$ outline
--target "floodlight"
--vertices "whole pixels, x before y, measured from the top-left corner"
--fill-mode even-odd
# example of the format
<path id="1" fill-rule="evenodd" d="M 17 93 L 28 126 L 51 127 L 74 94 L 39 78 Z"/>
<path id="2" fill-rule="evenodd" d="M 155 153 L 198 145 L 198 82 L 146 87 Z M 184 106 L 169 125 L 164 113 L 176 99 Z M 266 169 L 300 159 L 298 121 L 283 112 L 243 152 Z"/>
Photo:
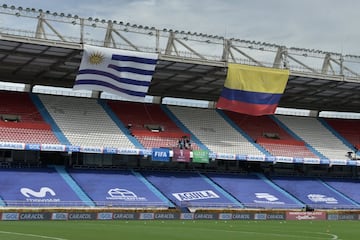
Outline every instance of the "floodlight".
<path id="1" fill-rule="evenodd" d="M 4 4 L 1 6 L 6 9 L 8 7 L 6 6 L 8 5 Z"/>
<path id="2" fill-rule="evenodd" d="M 89 16 L 88 21 L 92 21 L 93 19 L 94 18 L 90 17 Z"/>
<path id="3" fill-rule="evenodd" d="M 97 18 L 96 17 L 94 21 L 96 22 L 99 22 L 99 19 Z"/>
<path id="4" fill-rule="evenodd" d="M 101 23 L 105 24 L 103 23 L 106 23 L 106 21 L 107 20 L 103 19 L 102 18 Z"/>
<path id="5" fill-rule="evenodd" d="M 24 9 L 22 7 L 18 7 L 18 10 L 21 11 Z"/>
<path id="6" fill-rule="evenodd" d="M 11 10 L 15 10 L 16 8 L 13 4 L 10 8 Z"/>

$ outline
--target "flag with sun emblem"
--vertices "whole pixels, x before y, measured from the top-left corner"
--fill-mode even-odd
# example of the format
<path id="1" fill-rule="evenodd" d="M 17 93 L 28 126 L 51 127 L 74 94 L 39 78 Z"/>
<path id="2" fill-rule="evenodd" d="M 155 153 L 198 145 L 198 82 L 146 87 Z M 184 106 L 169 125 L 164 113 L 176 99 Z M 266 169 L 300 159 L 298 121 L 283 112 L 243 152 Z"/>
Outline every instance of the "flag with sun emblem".
<path id="1" fill-rule="evenodd" d="M 84 45 L 84 51 L 79 70 L 73 89 L 76 90 L 93 90 L 102 91 L 114 94 L 126 99 L 136 101 L 143 101 L 149 88 L 158 58 L 158 54 L 139 52 L 108 48 Z"/>

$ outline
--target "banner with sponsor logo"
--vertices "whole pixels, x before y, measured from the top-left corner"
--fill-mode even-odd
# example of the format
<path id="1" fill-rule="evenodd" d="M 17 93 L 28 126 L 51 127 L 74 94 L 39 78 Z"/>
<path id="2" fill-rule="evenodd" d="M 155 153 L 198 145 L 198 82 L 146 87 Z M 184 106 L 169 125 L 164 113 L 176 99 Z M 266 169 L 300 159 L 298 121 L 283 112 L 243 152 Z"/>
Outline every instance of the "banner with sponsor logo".
<path id="1" fill-rule="evenodd" d="M 186 201 L 199 200 L 216 198 L 220 198 L 221 197 L 214 192 L 215 191 L 209 190 L 203 190 L 201 191 L 184 192 L 172 193 L 172 195 L 179 201 Z"/>
<path id="2" fill-rule="evenodd" d="M 235 220 L 253 220 L 254 218 L 254 213 L 233 213 L 232 215 L 232 219 Z"/>
<path id="3" fill-rule="evenodd" d="M 25 149 L 25 144 L 23 143 L 6 142 L 0 142 L 0 149 L 10 149 L 21 150 Z"/>
<path id="4" fill-rule="evenodd" d="M 154 219 L 154 215 L 156 214 L 153 213 L 145 212 L 143 213 L 139 213 L 139 219 L 142 220 L 152 220 Z"/>
<path id="5" fill-rule="evenodd" d="M 27 150 L 40 151 L 41 149 L 41 145 L 39 144 L 25 144 L 25 150 Z"/>
<path id="6" fill-rule="evenodd" d="M 99 212 L 101 213 L 97 213 L 97 220 L 112 220 L 113 218 L 113 213 L 111 212 Z"/>
<path id="7" fill-rule="evenodd" d="M 172 160 L 176 162 L 190 162 L 190 150 L 186 149 L 173 148 L 173 158 Z"/>
<path id="8" fill-rule="evenodd" d="M 1 219 L 1 220 L 10 221 L 15 221 L 19 220 L 19 213 L 13 212 L 4 212 L 3 214 L 2 212 Z"/>
<path id="9" fill-rule="evenodd" d="M 118 212 L 117 213 L 113 213 L 113 219 L 116 220 L 135 220 L 139 218 L 137 214 L 138 213 L 132 212 L 134 213 L 123 212 L 125 213 Z"/>
<path id="10" fill-rule="evenodd" d="M 217 159 L 232 160 L 236 160 L 236 154 L 220 153 L 216 153 L 216 157 Z"/>
<path id="11" fill-rule="evenodd" d="M 213 220 L 218 219 L 218 214 L 216 213 L 195 213 L 194 215 L 194 219 L 201 220 Z"/>
<path id="12" fill-rule="evenodd" d="M 26 212 L 24 213 L 20 213 L 19 216 L 19 220 L 51 220 L 51 214 L 48 212 Z"/>
<path id="13" fill-rule="evenodd" d="M 68 215 L 68 219 L 71 220 L 93 220 L 97 219 L 97 214 L 95 213 L 79 213 L 73 212 L 75 213 L 69 213 Z"/>
<path id="14" fill-rule="evenodd" d="M 194 218 L 194 213 L 181 213 L 180 215 L 180 219 L 185 220 L 193 220 Z"/>
<path id="15" fill-rule="evenodd" d="M 359 214 L 355 213 L 328 213 L 327 216 L 327 220 L 337 220 L 335 221 L 340 220 L 359 220 Z"/>
<path id="16" fill-rule="evenodd" d="M 326 220 L 326 213 L 324 212 L 320 212 L 314 211 L 316 212 L 286 212 L 286 220 Z"/>
<path id="17" fill-rule="evenodd" d="M 81 146 L 80 151 L 80 152 L 89 153 L 96 153 L 100 154 L 103 153 L 103 147 L 91 146 Z"/>
<path id="18" fill-rule="evenodd" d="M 130 149 L 118 148 L 117 150 L 117 154 L 132 155 L 139 155 L 139 149 Z"/>
<path id="19" fill-rule="evenodd" d="M 154 215 L 154 219 L 161 220 L 172 220 L 179 219 L 180 215 L 179 213 L 155 213 Z"/>
<path id="20" fill-rule="evenodd" d="M 52 213 L 51 220 L 68 220 L 68 213 L 62 212 L 55 212 L 57 213 Z"/>
<path id="21" fill-rule="evenodd" d="M 334 221 L 343 220 L 348 220 L 355 221 L 360 219 L 358 213 L 344 213 L 338 212 L 328 213 L 324 211 L 316 211 L 312 212 L 306 211 L 292 211 L 262 212 L 261 210 L 252 212 L 223 212 L 215 213 L 211 211 L 188 213 L 172 212 L 166 211 L 144 212 L 109 212 L 111 211 L 102 212 L 100 209 L 99 212 L 83 212 L 80 210 L 74 212 L 70 210 L 69 212 L 53 212 L 49 211 L 33 212 L 6 212 L 0 213 L 0 220 L 5 221 L 14 221 L 53 220 L 57 221 L 62 220 L 133 220 L 174 220 L 178 219 L 185 220 L 247 220 L 310 220 L 330 220 Z"/>
<path id="22" fill-rule="evenodd" d="M 163 148 L 153 148 L 152 151 L 152 161 L 156 161 L 167 162 L 170 160 L 170 153 L 169 149 Z"/>
<path id="23" fill-rule="evenodd" d="M 65 147 L 66 147 L 65 145 L 57 144 L 41 144 L 40 149 L 41 147 L 41 151 L 52 151 L 65 152 Z"/>
<path id="24" fill-rule="evenodd" d="M 205 150 L 193 150 L 193 157 L 192 162 L 199 163 L 209 163 L 209 152 Z"/>

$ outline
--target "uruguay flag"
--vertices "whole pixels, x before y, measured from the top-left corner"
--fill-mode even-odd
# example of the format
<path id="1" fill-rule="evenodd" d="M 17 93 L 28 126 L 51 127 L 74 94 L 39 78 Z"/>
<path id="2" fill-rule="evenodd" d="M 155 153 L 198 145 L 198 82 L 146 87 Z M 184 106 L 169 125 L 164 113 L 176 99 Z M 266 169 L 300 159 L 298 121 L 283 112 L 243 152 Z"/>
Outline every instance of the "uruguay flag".
<path id="1" fill-rule="evenodd" d="M 79 70 L 73 89 L 76 90 L 93 90 L 102 91 L 114 94 L 128 100 L 137 101 L 144 101 L 146 95 L 151 82 L 159 54 L 139 52 L 108 48 L 84 45 L 84 51 Z"/>
<path id="2" fill-rule="evenodd" d="M 237 64 L 229 64 L 227 76 L 223 89 L 216 106 L 218 108 L 255 116 L 271 114 L 275 113 L 277 107 L 281 97 L 286 87 L 289 75 L 289 70 L 259 67 Z"/>

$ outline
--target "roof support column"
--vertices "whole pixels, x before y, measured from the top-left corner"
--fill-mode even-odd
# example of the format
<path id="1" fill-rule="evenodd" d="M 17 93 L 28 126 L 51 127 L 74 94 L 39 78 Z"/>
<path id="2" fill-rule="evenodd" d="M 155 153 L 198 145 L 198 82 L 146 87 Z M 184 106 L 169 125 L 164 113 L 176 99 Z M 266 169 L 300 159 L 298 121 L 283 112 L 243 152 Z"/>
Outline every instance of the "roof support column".
<path id="1" fill-rule="evenodd" d="M 284 66 L 286 68 L 288 67 L 287 60 L 287 50 L 285 46 L 280 46 L 277 51 L 274 61 L 273 66 L 275 68 L 280 68 Z"/>

